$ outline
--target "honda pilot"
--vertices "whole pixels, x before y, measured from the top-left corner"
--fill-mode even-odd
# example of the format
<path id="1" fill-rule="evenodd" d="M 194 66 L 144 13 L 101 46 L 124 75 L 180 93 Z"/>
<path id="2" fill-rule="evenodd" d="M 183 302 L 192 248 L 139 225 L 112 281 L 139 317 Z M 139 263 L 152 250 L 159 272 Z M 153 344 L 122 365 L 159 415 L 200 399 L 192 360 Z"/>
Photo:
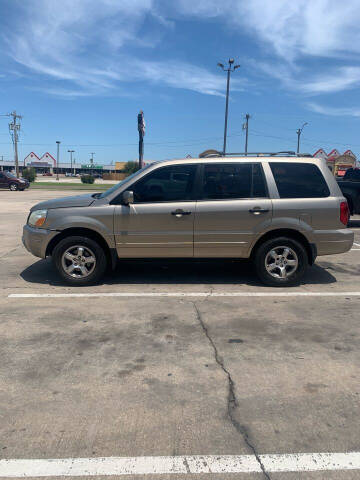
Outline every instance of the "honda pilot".
<path id="1" fill-rule="evenodd" d="M 309 265 L 313 264 L 317 256 L 344 253 L 352 247 L 354 235 L 347 227 L 349 216 L 348 205 L 331 173 L 323 160 L 310 157 L 265 155 L 248 156 L 218 157 L 164 161 L 150 164 L 104 192 L 66 197 L 42 202 L 32 207 L 23 232 L 23 242 L 28 251 L 41 258 L 51 256 L 56 270 L 65 281 L 73 285 L 88 285 L 99 281 L 108 266 L 115 267 L 118 258 L 234 258 L 251 258 L 261 282 L 271 286 L 291 286 L 299 283 Z"/>

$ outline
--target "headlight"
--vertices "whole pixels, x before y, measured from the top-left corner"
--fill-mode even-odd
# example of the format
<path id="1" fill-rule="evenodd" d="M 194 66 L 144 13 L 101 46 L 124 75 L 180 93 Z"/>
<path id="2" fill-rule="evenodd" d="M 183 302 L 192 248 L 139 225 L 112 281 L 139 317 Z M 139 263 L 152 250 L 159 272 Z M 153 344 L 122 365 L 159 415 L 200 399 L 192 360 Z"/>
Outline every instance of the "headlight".
<path id="1" fill-rule="evenodd" d="M 28 219 L 28 224 L 31 226 L 37 227 L 41 227 L 45 222 L 47 215 L 47 210 L 38 210 L 31 212 L 31 213 Z"/>

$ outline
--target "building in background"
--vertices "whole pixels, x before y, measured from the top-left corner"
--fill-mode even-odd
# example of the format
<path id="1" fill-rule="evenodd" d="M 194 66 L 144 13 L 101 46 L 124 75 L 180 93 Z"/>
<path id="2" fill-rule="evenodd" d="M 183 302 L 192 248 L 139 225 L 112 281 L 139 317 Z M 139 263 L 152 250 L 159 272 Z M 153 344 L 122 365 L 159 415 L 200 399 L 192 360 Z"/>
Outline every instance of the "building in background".
<path id="1" fill-rule="evenodd" d="M 50 153 L 46 152 L 40 157 L 33 152 L 30 152 L 24 159 L 24 167 L 31 167 L 35 168 L 35 169 L 38 174 L 42 174 L 48 172 L 53 173 L 53 168 L 55 165 L 55 160 Z"/>
<path id="2" fill-rule="evenodd" d="M 349 149 L 345 151 L 341 154 L 337 149 L 332 149 L 328 154 L 324 150 L 320 148 L 313 155 L 313 157 L 324 159 L 326 162 L 328 167 L 334 175 L 339 177 L 343 176 L 348 168 L 355 168 L 357 165 L 357 159 L 355 154 Z"/>
<path id="3" fill-rule="evenodd" d="M 122 171 L 124 169 L 125 165 L 128 162 L 122 162 L 116 161 L 115 164 L 115 170 L 118 171 Z"/>
<path id="4" fill-rule="evenodd" d="M 124 168 L 127 161 L 114 161 L 110 164 L 80 163 L 74 161 L 71 169 L 71 163 L 67 161 L 60 161 L 58 168 L 60 174 L 70 173 L 83 174 L 89 173 L 102 175 L 112 173 L 121 172 Z M 42 175 L 48 173 L 56 174 L 56 159 L 49 152 L 45 152 L 41 157 L 34 152 L 31 152 L 25 156 L 24 160 L 19 162 L 20 173 L 25 167 L 31 167 L 35 168 L 37 175 Z M 0 160 L 0 170 L 4 170 L 14 172 L 15 168 L 14 160 Z M 144 160 L 144 166 L 157 160 Z"/>
<path id="5" fill-rule="evenodd" d="M 24 159 L 23 165 L 26 166 L 30 163 L 40 161 L 40 159 L 34 152 L 30 152 Z"/>

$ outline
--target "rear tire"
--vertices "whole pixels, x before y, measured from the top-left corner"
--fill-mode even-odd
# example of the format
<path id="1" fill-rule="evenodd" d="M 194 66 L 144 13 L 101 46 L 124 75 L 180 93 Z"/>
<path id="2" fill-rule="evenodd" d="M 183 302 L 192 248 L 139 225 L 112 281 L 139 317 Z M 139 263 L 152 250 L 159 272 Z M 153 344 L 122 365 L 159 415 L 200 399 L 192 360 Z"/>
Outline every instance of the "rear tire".
<path id="1" fill-rule="evenodd" d="M 55 247 L 52 254 L 53 263 L 61 278 L 71 285 L 78 286 L 84 286 L 94 284 L 98 282 L 104 274 L 107 266 L 107 257 L 102 247 L 95 241 L 89 238 L 80 236 L 71 236 L 60 241 Z"/>
<path id="2" fill-rule="evenodd" d="M 17 184 L 16 183 L 12 183 L 9 185 L 9 189 L 12 191 L 17 191 L 19 188 Z"/>
<path id="3" fill-rule="evenodd" d="M 264 284 L 274 287 L 288 287 L 298 285 L 306 270 L 308 265 L 308 257 L 304 246 L 299 242 L 291 238 L 285 237 L 279 237 L 273 239 L 267 240 L 258 247 L 254 255 L 254 262 L 257 275 Z"/>

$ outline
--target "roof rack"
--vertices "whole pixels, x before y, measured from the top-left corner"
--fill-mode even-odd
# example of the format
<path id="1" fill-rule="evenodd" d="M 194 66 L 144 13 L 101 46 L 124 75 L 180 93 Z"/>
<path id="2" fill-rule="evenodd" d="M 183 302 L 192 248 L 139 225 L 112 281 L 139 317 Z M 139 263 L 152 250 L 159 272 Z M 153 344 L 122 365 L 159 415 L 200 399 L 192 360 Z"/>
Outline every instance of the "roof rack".
<path id="1" fill-rule="evenodd" d="M 281 151 L 279 152 L 249 152 L 233 153 L 213 152 L 204 155 L 203 158 L 219 157 L 246 156 L 258 157 L 265 156 L 282 156 L 289 157 L 287 156 L 302 157 L 312 157 L 312 155 L 308 153 L 296 153 L 293 151 Z"/>

